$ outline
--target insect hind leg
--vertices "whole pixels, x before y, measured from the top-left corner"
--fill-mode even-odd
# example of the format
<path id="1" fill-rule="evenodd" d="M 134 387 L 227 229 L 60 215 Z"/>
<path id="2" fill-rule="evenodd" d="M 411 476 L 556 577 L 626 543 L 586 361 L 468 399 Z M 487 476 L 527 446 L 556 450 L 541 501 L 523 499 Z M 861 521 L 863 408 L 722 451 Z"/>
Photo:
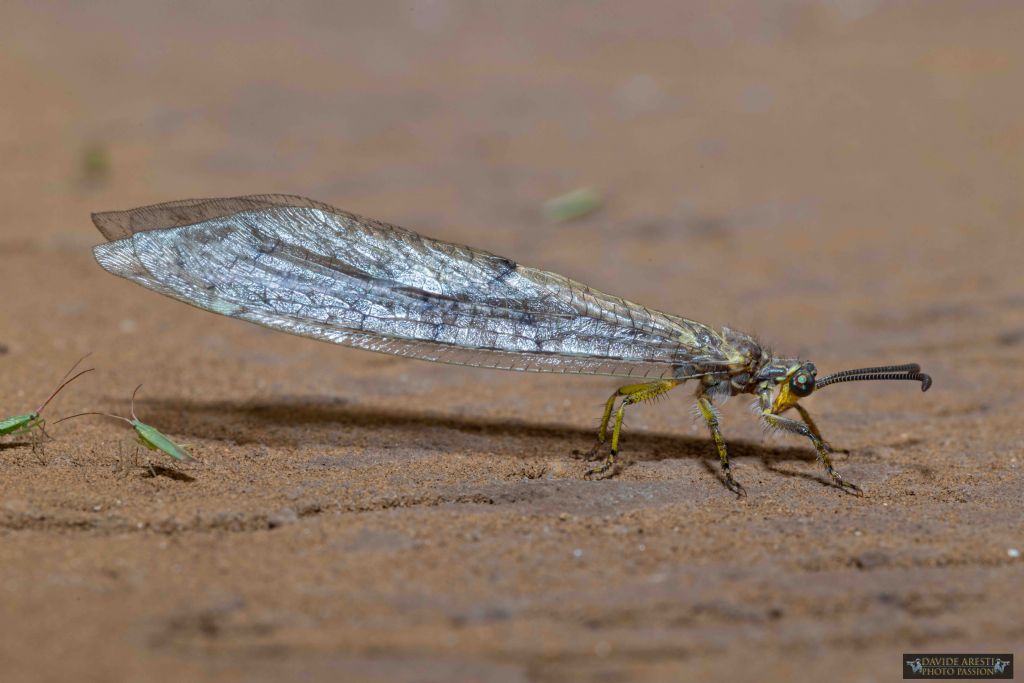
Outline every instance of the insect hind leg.
<path id="1" fill-rule="evenodd" d="M 615 402 L 620 396 L 621 388 L 610 396 L 606 402 L 597 435 L 597 441 L 586 455 L 587 460 L 592 460 L 596 459 L 600 450 L 606 441 L 608 436 L 608 427 L 614 408 Z"/>
<path id="2" fill-rule="evenodd" d="M 588 459 L 592 459 L 608 440 L 608 428 L 614 411 L 615 416 L 610 441 L 611 450 L 604 462 L 586 471 L 586 477 L 605 474 L 614 468 L 619 450 L 619 440 L 626 407 L 635 403 L 652 400 L 666 393 L 680 384 L 680 380 L 659 380 L 659 381 L 628 385 L 621 387 L 607 399 L 598 433 L 598 441 L 588 454 Z M 614 409 L 615 401 L 621 397 L 622 399 L 617 410 Z"/>

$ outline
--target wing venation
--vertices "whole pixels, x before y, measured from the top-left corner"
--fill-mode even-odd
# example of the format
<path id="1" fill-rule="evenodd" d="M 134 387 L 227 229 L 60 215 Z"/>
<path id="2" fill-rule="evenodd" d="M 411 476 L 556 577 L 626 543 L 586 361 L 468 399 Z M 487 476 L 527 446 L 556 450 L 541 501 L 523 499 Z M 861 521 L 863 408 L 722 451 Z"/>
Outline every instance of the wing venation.
<path id="1" fill-rule="evenodd" d="M 94 223 L 111 242 L 95 248 L 96 258 L 106 270 L 198 307 L 288 332 L 359 348 L 442 362 L 518 370 L 658 378 L 688 376 L 726 367 L 729 349 L 722 336 L 703 324 L 644 308 L 556 274 L 523 266 L 494 254 L 424 237 L 408 230 L 348 213 L 311 200 L 283 195 L 256 195 L 247 197 L 172 202 L 126 211 L 94 214 Z"/>

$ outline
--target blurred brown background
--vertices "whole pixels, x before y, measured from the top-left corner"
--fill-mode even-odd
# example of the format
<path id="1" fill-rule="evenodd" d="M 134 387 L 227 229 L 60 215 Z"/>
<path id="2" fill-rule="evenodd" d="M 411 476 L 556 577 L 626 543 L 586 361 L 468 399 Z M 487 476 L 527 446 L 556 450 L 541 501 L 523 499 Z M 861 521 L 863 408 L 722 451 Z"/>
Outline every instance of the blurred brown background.
<path id="1" fill-rule="evenodd" d="M 433 680 L 796 680 L 894 680 L 905 651 L 1012 651 L 1024 638 L 1015 596 L 1021 591 L 1021 424 L 1024 336 L 1024 117 L 1024 8 L 1016 2 L 468 3 L 433 0 L 413 3 L 5 3 L 0 9 L 0 410 L 11 415 L 33 408 L 75 357 L 91 349 L 100 372 L 68 390 L 49 417 L 92 408 L 125 413 L 131 388 L 144 381 L 138 414 L 190 446 L 202 460 L 185 479 L 134 467 L 125 426 L 93 419 L 60 424 L 42 455 L 16 437 L 0 444 L 0 658 L 4 680 Z M 631 465 L 615 480 L 586 482 L 581 458 L 614 380 L 519 375 L 440 366 L 330 347 L 199 312 L 108 276 L 92 261 L 89 213 L 181 198 L 289 191 L 561 273 L 655 308 L 753 332 L 780 353 L 810 357 L 823 370 L 918 360 L 936 377 L 925 396 L 908 384 L 843 385 L 806 401 L 828 437 L 850 451 L 837 466 L 869 493 L 859 500 L 828 487 L 806 443 L 763 435 L 741 398 L 725 408 L 725 432 L 750 498 L 739 502 L 722 486 L 703 426 L 692 423 L 688 387 L 630 414 L 623 448 Z M 604 196 L 600 212 L 561 225 L 543 219 L 544 200 L 584 185 Z"/>

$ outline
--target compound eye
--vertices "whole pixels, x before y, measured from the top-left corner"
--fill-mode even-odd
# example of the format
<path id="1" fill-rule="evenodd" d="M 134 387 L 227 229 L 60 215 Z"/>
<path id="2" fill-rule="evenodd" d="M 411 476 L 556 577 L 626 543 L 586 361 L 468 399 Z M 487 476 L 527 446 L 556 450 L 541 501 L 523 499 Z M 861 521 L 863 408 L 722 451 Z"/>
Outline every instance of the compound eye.
<path id="1" fill-rule="evenodd" d="M 810 395 L 814 389 L 814 378 L 806 370 L 800 370 L 791 378 L 790 383 L 791 390 L 798 396 L 803 397 Z"/>

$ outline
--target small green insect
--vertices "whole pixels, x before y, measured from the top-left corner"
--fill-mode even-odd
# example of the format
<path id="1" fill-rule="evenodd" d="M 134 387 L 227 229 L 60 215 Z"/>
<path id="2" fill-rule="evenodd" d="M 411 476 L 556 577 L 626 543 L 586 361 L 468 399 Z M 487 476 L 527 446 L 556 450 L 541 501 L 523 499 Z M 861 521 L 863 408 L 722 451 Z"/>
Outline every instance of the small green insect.
<path id="1" fill-rule="evenodd" d="M 61 421 L 87 415 L 100 415 L 124 421 L 130 424 L 136 433 L 138 442 L 147 449 L 154 451 L 161 451 L 175 459 L 182 462 L 193 462 L 194 458 L 184 449 L 154 427 L 140 421 L 135 414 L 134 403 L 137 392 L 142 387 L 141 383 L 134 389 L 131 400 L 131 419 L 124 417 L 107 413 L 90 411 L 81 413 L 63 418 Z"/>
<path id="2" fill-rule="evenodd" d="M 0 436 L 24 434 L 37 430 L 44 436 L 48 436 L 45 431 L 45 421 L 40 415 L 47 406 L 61 391 L 65 387 L 83 375 L 92 372 L 95 368 L 90 368 L 77 373 L 69 379 L 67 378 L 75 369 L 89 354 L 85 355 L 75 363 L 62 378 L 59 385 L 36 410 L 29 413 L 13 416 L 0 421 Z"/>
<path id="3" fill-rule="evenodd" d="M 551 199 L 545 202 L 543 209 L 545 217 L 552 223 L 563 223 L 584 217 L 600 209 L 603 203 L 600 194 L 588 187 L 583 187 Z"/>

